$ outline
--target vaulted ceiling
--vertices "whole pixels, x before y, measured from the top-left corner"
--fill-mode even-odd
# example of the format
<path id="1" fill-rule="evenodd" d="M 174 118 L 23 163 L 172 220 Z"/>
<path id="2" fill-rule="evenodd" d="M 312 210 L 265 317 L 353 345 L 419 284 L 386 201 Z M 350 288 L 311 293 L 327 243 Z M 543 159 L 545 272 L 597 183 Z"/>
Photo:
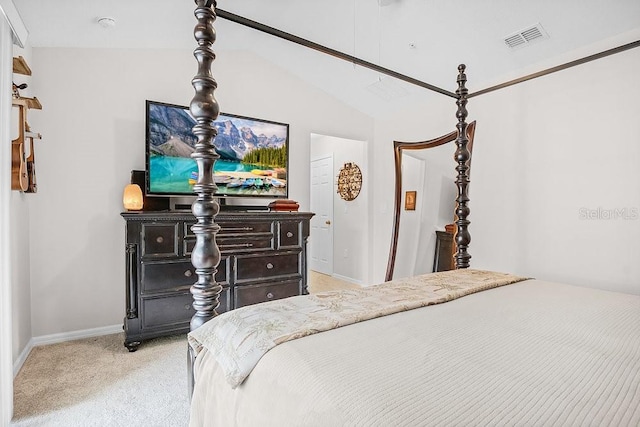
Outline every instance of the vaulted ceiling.
<path id="1" fill-rule="evenodd" d="M 459 63 L 467 64 L 469 78 L 468 87 L 472 91 L 640 39 L 640 0 L 288 0 L 222 0 L 217 2 L 219 8 L 284 31 L 450 91 L 455 91 L 456 70 Z M 194 3 L 189 0 L 14 0 L 30 32 L 30 44 L 35 47 L 166 48 L 193 49 Z M 252 51 L 367 114 L 377 118 L 424 96 L 438 96 L 424 89 L 220 18 L 216 22 L 218 37 L 214 47 L 217 52 L 228 50 L 247 50 Z M 511 48 L 504 41 L 511 35 L 522 41 L 520 32 L 535 27 L 543 36 Z M 100 17 L 114 18 L 115 26 L 105 28 L 97 22 Z"/>

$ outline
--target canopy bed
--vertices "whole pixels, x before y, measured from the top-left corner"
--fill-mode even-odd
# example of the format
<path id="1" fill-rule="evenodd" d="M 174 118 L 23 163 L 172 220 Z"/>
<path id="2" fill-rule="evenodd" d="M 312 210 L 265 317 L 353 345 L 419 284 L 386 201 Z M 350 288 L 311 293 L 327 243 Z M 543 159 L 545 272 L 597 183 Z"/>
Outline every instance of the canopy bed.
<path id="1" fill-rule="evenodd" d="M 456 99 L 457 130 L 430 143 L 456 142 L 455 270 L 400 279 L 360 289 L 300 296 L 245 307 L 216 316 L 220 286 L 213 280 L 220 257 L 216 242 L 218 204 L 211 169 L 217 156 L 212 142 L 217 133 L 211 125 L 219 110 L 213 94 L 217 84 L 211 73 L 216 1 L 196 0 L 197 75 L 192 80 L 196 92 L 189 109 L 197 122 L 194 131 L 198 138 L 194 157 L 198 165 L 197 198 L 192 207 L 197 223 L 192 227 L 197 239 L 191 258 L 199 279 L 192 288 L 195 312 L 188 337 L 192 386 L 191 425 L 261 426 L 312 425 L 639 425 L 640 417 L 640 297 L 542 281 L 508 274 L 469 269 L 469 147 L 476 125 L 467 124 L 467 97 L 465 65 L 458 68 Z"/>

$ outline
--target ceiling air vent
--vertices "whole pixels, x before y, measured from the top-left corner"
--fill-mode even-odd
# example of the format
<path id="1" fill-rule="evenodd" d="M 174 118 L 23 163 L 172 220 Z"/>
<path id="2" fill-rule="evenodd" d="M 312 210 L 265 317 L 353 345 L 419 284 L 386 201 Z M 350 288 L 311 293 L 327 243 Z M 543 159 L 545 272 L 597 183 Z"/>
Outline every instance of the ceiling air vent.
<path id="1" fill-rule="evenodd" d="M 510 48 L 520 48 L 530 44 L 533 42 L 542 40 L 548 38 L 549 36 L 541 25 L 542 24 L 537 23 L 537 24 L 521 30 L 506 37 L 504 39 L 505 44 Z"/>

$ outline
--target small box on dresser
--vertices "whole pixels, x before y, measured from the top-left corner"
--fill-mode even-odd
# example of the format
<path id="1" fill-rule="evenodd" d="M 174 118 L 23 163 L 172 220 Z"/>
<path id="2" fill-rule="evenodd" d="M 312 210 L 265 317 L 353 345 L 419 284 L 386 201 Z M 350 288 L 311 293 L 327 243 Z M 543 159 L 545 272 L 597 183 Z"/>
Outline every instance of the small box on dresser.
<path id="1" fill-rule="evenodd" d="M 125 345 L 130 351 L 135 351 L 142 341 L 161 336 L 188 332 L 190 320 L 194 313 L 190 288 L 198 279 L 189 257 L 197 239 L 191 230 L 196 218 L 189 212 L 125 212 L 121 214 L 126 221 L 126 314 L 124 319 Z M 313 214 L 304 212 L 222 211 L 216 218 L 216 223 L 221 227 L 216 239 L 222 257 L 215 278 L 222 288 L 218 313 L 247 305 L 298 295 L 307 294 L 307 242 L 309 234 L 309 222 Z"/>

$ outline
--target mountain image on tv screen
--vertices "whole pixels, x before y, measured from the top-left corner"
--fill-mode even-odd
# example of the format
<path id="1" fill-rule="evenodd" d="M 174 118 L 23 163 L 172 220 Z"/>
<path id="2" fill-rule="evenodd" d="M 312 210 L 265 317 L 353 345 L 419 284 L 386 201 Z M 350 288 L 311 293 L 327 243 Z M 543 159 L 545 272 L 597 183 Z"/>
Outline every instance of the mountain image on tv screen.
<path id="1" fill-rule="evenodd" d="M 287 197 L 288 125 L 284 124 L 234 115 L 220 114 L 214 123 L 217 133 L 213 143 L 220 158 L 214 164 L 214 179 L 218 188 L 216 195 L 247 196 Z M 193 185 L 197 183 L 198 175 L 197 164 L 190 156 L 194 152 L 197 139 L 192 130 L 196 122 L 186 107 L 152 102 L 147 103 L 147 161 L 149 176 L 149 193 L 154 194 L 194 194 Z"/>

